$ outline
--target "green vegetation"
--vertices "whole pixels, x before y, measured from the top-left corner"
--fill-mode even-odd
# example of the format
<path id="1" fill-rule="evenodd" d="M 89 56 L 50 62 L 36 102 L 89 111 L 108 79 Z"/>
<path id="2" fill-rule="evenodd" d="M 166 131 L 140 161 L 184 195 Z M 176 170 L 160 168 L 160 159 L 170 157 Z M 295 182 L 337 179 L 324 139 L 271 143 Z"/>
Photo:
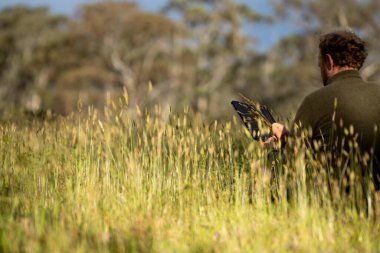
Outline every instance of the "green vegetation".
<path id="1" fill-rule="evenodd" d="M 222 125 L 216 122 L 207 126 L 195 115 L 186 111 L 179 116 L 172 114 L 166 122 L 158 117 L 161 113 L 158 106 L 151 114 L 137 112 L 137 117 L 132 120 L 123 106 L 110 103 L 101 118 L 94 109 L 89 109 L 88 117 L 76 115 L 43 122 L 34 120 L 2 123 L 0 129 L 1 176 L 0 183 L 0 252 L 244 252 L 378 252 L 380 248 L 380 214 L 373 206 L 375 202 L 371 194 L 366 195 L 367 202 L 357 198 L 358 194 L 341 194 L 324 169 L 316 164 L 306 162 L 304 153 L 294 149 L 284 164 L 277 163 L 274 177 L 270 177 L 267 155 L 259 145 L 243 134 L 241 123 L 235 119 Z"/>

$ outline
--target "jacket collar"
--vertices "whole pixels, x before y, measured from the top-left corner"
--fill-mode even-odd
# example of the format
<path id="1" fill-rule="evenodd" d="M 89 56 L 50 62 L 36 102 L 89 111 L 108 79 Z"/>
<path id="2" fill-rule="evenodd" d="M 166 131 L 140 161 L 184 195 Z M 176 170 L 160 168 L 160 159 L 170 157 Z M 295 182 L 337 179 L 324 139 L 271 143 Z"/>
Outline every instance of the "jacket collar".
<path id="1" fill-rule="evenodd" d="M 348 78 L 357 78 L 361 79 L 361 77 L 358 70 L 345 70 L 336 74 L 327 80 L 326 86 L 332 83 L 332 82 L 336 82 L 336 81 Z"/>

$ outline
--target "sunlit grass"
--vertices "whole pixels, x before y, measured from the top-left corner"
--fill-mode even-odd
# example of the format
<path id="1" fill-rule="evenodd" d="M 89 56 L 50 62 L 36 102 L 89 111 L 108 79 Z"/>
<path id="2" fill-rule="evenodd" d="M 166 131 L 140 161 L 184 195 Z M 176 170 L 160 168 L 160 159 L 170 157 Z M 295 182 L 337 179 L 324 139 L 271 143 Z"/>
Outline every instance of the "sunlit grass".
<path id="1" fill-rule="evenodd" d="M 286 161 L 278 162 L 272 166 L 268 154 L 260 145 L 251 141 L 242 130 L 242 124 L 235 119 L 230 122 L 206 124 L 198 117 L 186 111 L 178 116 L 173 114 L 166 121 L 159 118 L 160 111 L 158 107 L 149 115 L 139 111 L 133 121 L 122 106 L 110 105 L 100 118 L 96 111 L 90 109 L 87 116 L 76 115 L 44 122 L 31 120 L 3 123 L 0 128 L 1 171 L 0 182 L 0 252 L 245 252 L 251 251 L 264 252 L 380 252 L 380 217 L 374 207 L 368 208 L 366 202 L 342 194 L 329 176 L 327 170 L 305 158 L 305 151 L 295 148 L 286 155 Z M 368 197 L 373 205 L 374 200 L 369 193 Z"/>

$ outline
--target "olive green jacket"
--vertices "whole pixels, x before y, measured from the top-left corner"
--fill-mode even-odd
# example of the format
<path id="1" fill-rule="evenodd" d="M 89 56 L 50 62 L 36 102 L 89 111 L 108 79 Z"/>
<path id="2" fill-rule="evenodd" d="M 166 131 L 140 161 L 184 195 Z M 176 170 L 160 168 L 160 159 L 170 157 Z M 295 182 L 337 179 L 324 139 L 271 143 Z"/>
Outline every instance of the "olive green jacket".
<path id="1" fill-rule="evenodd" d="M 310 143 L 320 142 L 323 146 L 329 150 L 342 145 L 347 149 L 349 140 L 355 140 L 358 144 L 362 153 L 367 152 L 369 155 L 373 149 L 375 165 L 375 174 L 379 174 L 380 148 L 380 128 L 380 110 L 380 85 L 364 82 L 356 70 L 349 70 L 340 72 L 329 79 L 326 86 L 312 93 L 306 97 L 298 109 L 294 122 L 294 126 L 301 126 L 301 129 L 309 129 L 311 135 L 309 139 Z"/>

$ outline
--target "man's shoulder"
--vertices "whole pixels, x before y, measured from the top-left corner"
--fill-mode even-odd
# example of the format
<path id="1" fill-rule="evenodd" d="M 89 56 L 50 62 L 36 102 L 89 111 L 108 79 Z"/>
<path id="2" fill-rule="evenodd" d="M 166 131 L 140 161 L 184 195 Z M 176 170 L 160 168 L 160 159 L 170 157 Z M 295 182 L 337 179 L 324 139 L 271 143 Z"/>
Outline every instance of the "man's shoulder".
<path id="1" fill-rule="evenodd" d="M 304 102 L 308 104 L 311 103 L 319 103 L 325 100 L 333 98 L 334 96 L 335 91 L 334 87 L 328 86 L 324 86 L 312 92 L 306 96 L 305 95 Z"/>
<path id="2" fill-rule="evenodd" d="M 320 106 L 326 104 L 327 101 L 331 94 L 327 88 L 328 87 L 322 87 L 312 92 L 305 96 L 298 109 L 298 110 L 297 114 L 302 115 L 316 114 L 319 110 Z"/>
<path id="3" fill-rule="evenodd" d="M 371 89 L 372 89 L 377 92 L 380 92 L 380 82 L 376 82 L 370 81 L 372 82 L 365 82 L 367 86 Z"/>

